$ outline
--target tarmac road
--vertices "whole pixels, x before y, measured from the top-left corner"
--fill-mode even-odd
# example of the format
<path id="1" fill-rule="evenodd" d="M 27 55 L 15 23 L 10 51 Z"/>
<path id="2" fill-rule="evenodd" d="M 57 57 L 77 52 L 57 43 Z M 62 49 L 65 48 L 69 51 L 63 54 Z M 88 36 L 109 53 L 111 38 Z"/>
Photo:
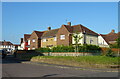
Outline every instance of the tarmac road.
<path id="1" fill-rule="evenodd" d="M 2 77 L 118 77 L 118 72 L 103 72 L 87 70 L 77 69 L 72 68 L 60 67 L 53 66 L 41 64 L 26 64 L 22 63 L 16 59 L 12 57 L 8 57 L 2 60 Z"/>

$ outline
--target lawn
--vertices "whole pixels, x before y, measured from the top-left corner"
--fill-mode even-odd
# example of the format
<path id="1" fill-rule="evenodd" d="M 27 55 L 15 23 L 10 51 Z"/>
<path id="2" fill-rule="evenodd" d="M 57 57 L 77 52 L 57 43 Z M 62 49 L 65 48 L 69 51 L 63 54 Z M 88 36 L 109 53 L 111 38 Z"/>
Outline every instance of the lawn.
<path id="1" fill-rule="evenodd" d="M 118 57 L 114 57 L 100 56 L 80 56 L 76 57 L 72 56 L 35 56 L 37 57 L 33 57 L 31 60 L 31 61 L 36 62 L 41 62 L 53 64 L 65 65 L 72 66 L 83 67 L 98 68 L 107 68 L 112 65 L 118 65 Z"/>

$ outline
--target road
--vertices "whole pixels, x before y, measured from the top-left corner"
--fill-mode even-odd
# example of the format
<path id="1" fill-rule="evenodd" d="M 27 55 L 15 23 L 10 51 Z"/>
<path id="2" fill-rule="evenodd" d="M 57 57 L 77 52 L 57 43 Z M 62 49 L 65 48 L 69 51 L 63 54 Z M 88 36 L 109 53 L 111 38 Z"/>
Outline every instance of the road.
<path id="1" fill-rule="evenodd" d="M 68 68 L 52 66 L 46 65 L 46 66 L 42 64 L 36 65 L 38 64 L 27 64 L 21 63 L 16 59 L 12 57 L 8 57 L 2 60 L 2 76 L 5 77 L 116 77 L 118 76 L 118 72 L 101 72 L 97 71 L 85 70 L 79 70 L 72 68 Z"/>

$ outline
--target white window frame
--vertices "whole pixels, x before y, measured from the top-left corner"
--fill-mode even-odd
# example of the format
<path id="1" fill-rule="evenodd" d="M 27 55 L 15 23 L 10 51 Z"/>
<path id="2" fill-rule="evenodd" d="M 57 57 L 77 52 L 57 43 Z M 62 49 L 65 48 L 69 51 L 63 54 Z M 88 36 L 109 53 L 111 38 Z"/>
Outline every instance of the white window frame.
<path id="1" fill-rule="evenodd" d="M 92 38 L 90 38 L 90 44 L 94 44 L 92 43 L 94 42 Z"/>
<path id="2" fill-rule="evenodd" d="M 54 37 L 54 41 L 57 41 L 57 37 Z"/>
<path id="3" fill-rule="evenodd" d="M 32 49 L 33 50 L 35 50 L 34 46 Z"/>
<path id="4" fill-rule="evenodd" d="M 28 45 L 30 45 L 30 40 L 28 40 Z"/>
<path id="5" fill-rule="evenodd" d="M 41 41 L 45 42 L 48 40 L 44 39 Z"/>
<path id="6" fill-rule="evenodd" d="M 32 39 L 32 42 L 35 42 L 35 39 Z"/>
<path id="7" fill-rule="evenodd" d="M 65 35 L 60 35 L 60 39 L 63 40 L 65 39 Z"/>

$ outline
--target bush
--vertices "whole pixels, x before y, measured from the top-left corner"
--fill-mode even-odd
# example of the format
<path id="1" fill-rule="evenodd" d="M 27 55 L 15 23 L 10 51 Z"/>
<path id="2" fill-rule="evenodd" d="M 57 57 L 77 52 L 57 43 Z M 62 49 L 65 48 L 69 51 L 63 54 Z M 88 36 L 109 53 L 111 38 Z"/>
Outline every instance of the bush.
<path id="1" fill-rule="evenodd" d="M 48 48 L 39 48 L 35 50 L 38 52 L 75 52 L 75 47 L 71 45 L 69 46 L 60 45 L 58 46 L 50 48 L 52 49 Z M 100 52 L 101 50 L 102 49 L 98 46 L 94 45 L 80 45 L 82 46 L 78 46 L 78 51 L 81 52 Z"/>
<path id="2" fill-rule="evenodd" d="M 51 49 L 49 48 L 40 48 L 36 49 L 36 52 L 51 52 Z"/>
<path id="3" fill-rule="evenodd" d="M 113 53 L 114 54 L 112 50 L 110 49 L 109 48 L 106 52 L 106 56 L 111 57 L 113 57 Z"/>
<path id="4" fill-rule="evenodd" d="M 54 52 L 74 52 L 74 47 L 72 46 L 68 46 L 60 45 L 62 46 L 57 46 L 52 48 L 51 51 Z"/>
<path id="5" fill-rule="evenodd" d="M 98 46 L 94 45 L 90 45 L 84 44 L 86 45 L 79 46 L 79 52 L 100 52 L 101 50 L 102 49 Z"/>

